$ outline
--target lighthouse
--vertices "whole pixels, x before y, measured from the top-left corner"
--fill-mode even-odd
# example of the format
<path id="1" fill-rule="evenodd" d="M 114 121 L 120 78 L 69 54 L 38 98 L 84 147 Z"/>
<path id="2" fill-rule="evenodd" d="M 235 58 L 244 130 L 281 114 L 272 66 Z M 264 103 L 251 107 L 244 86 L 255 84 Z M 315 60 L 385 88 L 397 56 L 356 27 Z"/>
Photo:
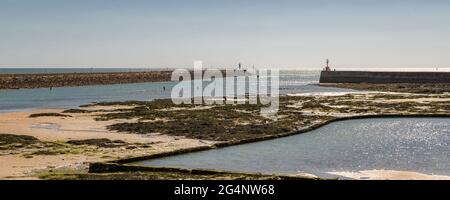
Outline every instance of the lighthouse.
<path id="1" fill-rule="evenodd" d="M 326 68 L 325 66 L 324 71 L 331 71 L 331 68 L 329 66 L 330 60 L 328 59 L 326 59 Z"/>

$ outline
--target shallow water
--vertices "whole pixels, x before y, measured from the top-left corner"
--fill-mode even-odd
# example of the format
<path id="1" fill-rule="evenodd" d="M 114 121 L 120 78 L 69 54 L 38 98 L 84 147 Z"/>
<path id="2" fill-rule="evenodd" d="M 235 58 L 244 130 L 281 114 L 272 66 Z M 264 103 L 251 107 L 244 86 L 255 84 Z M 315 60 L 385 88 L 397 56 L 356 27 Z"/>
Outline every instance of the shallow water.
<path id="1" fill-rule="evenodd" d="M 42 108 L 75 108 L 83 104 L 87 104 L 92 102 L 111 101 L 142 100 L 150 100 L 158 98 L 165 98 L 170 97 L 170 89 L 176 83 L 172 82 L 156 82 L 151 83 L 122 84 L 104 85 L 100 85 L 76 87 L 58 87 L 51 90 L 47 88 L 33 89 L 7 90 L 0 90 L 0 112 L 23 110 Z M 164 92 L 163 87 L 167 87 Z"/>
<path id="2" fill-rule="evenodd" d="M 139 165 L 166 166 L 189 168 L 201 168 L 251 172 L 276 173 L 310 173 L 325 177 L 336 177 L 325 172 L 340 171 L 354 171 L 378 169 L 413 171 L 430 174 L 450 175 L 450 118 L 377 118 L 371 119 L 348 120 L 333 123 L 307 133 L 266 141 L 174 156 L 135 163 Z"/>
<path id="3" fill-rule="evenodd" d="M 93 102 L 110 101 L 143 100 L 149 100 L 165 98 L 170 98 L 171 88 L 178 83 L 175 82 L 153 82 L 149 83 L 121 84 L 87 86 L 75 87 L 60 87 L 51 89 L 47 88 L 11 90 L 0 90 L 0 112 L 7 112 L 32 109 L 45 108 L 74 108 L 80 105 Z M 319 79 L 319 71 L 280 71 L 280 94 L 297 93 L 324 92 L 343 92 L 352 90 L 345 89 L 322 87 L 316 85 Z"/>

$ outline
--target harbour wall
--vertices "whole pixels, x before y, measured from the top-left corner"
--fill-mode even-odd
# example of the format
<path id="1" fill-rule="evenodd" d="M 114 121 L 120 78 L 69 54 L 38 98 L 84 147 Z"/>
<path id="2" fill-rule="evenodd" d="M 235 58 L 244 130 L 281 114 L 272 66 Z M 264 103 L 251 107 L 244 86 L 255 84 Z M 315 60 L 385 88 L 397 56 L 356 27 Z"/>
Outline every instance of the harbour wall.
<path id="1" fill-rule="evenodd" d="M 388 72 L 354 71 L 322 71 L 320 78 L 320 83 L 373 83 L 377 84 L 390 83 L 450 83 L 450 72 Z"/>

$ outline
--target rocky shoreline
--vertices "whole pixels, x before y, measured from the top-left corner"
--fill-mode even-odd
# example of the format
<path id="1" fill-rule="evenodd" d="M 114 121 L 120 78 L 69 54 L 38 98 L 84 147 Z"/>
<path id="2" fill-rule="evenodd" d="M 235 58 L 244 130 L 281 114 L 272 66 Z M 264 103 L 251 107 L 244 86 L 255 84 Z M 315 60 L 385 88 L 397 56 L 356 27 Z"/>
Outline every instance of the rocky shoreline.
<path id="1" fill-rule="evenodd" d="M 118 72 L 96 73 L 69 73 L 47 74 L 4 74 L 0 75 L 0 89 L 19 89 L 26 88 L 24 89 L 39 88 L 64 87 L 77 86 L 95 85 L 116 84 L 134 83 L 151 82 L 157 82 L 170 81 L 172 71 L 148 71 L 146 72 Z"/>
<path id="2" fill-rule="evenodd" d="M 194 170 L 135 166 L 132 162 L 167 156 L 277 138 L 305 132 L 335 121 L 359 118 L 392 117 L 449 117 L 450 94 L 421 94 L 374 92 L 353 92 L 334 95 L 324 94 L 304 94 L 280 96 L 280 109 L 276 118 L 272 118 L 260 115 L 260 105 L 175 105 L 168 99 L 162 99 L 149 102 L 139 101 L 117 102 L 99 102 L 81 106 L 77 109 L 50 109 L 0 114 L 0 133 L 5 133 L 0 139 L 0 154 L 0 179 L 32 178 L 51 179 L 229 179 L 279 179 L 292 178 L 269 175 L 245 174 L 211 170 Z M 356 174 L 344 174 L 350 177 L 373 172 L 363 172 Z M 414 174 L 406 174 L 408 178 L 416 178 Z M 421 176 L 417 179 L 426 178 L 443 178 Z M 392 177 L 388 175 L 379 179 L 388 179 Z M 296 180 L 309 177 L 296 176 Z M 171 173 L 175 169 L 176 174 Z"/>
<path id="3" fill-rule="evenodd" d="M 359 83 L 332 83 L 328 84 L 320 84 L 320 86 L 329 87 L 334 87 L 350 89 L 365 91 L 369 91 L 392 92 L 409 93 L 424 94 L 441 94 L 450 92 L 450 83 L 422 83 L 424 84 L 416 83 L 401 83 L 381 84 Z"/>

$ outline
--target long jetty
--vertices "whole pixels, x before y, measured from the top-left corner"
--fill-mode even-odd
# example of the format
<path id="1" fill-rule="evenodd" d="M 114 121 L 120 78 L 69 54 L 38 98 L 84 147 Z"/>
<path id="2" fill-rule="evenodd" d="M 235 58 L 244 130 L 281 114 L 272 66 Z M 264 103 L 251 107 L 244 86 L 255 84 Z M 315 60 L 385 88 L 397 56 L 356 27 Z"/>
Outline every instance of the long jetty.
<path id="1" fill-rule="evenodd" d="M 168 70 L 166 71 L 155 71 L 133 72 L 106 72 L 84 73 L 63 73 L 29 74 L 0 74 L 0 89 L 24 89 L 41 88 L 64 87 L 84 86 L 91 85 L 123 84 L 132 83 L 155 82 L 166 82 L 171 81 L 173 71 Z M 232 74 L 228 74 L 226 70 L 220 70 L 223 76 L 242 76 L 246 74 L 246 70 L 234 70 Z M 189 71 L 191 79 L 197 78 L 194 75 L 194 71 Z"/>
<path id="2" fill-rule="evenodd" d="M 0 74 L 0 89 L 44 88 L 78 86 L 94 85 L 117 84 L 133 83 L 152 82 L 159 82 L 170 81 L 172 71 L 149 71 L 145 72 L 113 72 L 91 73 L 59 73 L 37 74 Z"/>

